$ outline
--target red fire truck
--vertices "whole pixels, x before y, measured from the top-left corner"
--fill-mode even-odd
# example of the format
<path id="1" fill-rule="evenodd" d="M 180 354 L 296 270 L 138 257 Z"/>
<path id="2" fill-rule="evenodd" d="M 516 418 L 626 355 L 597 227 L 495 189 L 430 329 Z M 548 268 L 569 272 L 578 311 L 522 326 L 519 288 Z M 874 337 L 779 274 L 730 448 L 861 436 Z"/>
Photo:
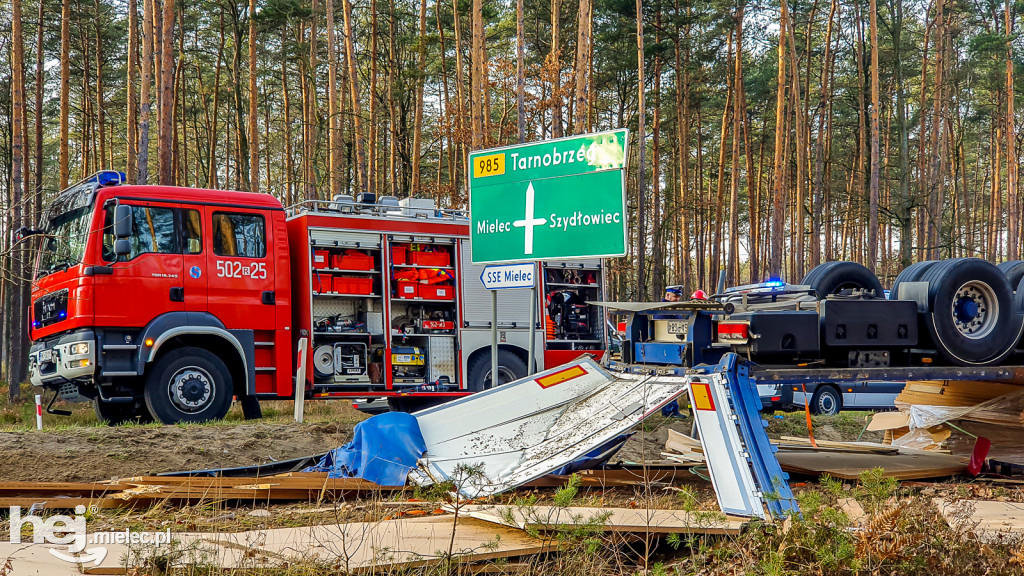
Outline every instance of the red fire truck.
<path id="1" fill-rule="evenodd" d="M 155 419 L 167 423 L 221 419 L 237 397 L 247 417 L 259 416 L 259 399 L 293 398 L 300 378 L 307 398 L 386 398 L 398 410 L 483 390 L 491 386 L 491 298 L 480 279 L 482 267 L 470 263 L 469 222 L 462 212 L 437 209 L 432 200 L 337 196 L 330 201 L 306 202 L 286 210 L 272 195 L 175 187 L 126 185 L 122 174 L 103 171 L 61 192 L 43 213 L 39 230 L 20 230 L 17 237 L 40 236 L 32 293 L 29 367 L 32 384 L 54 390 L 54 399 L 92 399 L 99 416 L 109 422 Z M 535 371 L 565 362 L 586 351 L 601 356 L 607 344 L 606 314 L 588 302 L 604 300 L 604 269 L 601 260 L 537 263 L 541 289 L 534 303 L 529 290 L 503 291 L 499 299 L 498 384 L 527 375 L 530 306 L 538 306 Z"/>

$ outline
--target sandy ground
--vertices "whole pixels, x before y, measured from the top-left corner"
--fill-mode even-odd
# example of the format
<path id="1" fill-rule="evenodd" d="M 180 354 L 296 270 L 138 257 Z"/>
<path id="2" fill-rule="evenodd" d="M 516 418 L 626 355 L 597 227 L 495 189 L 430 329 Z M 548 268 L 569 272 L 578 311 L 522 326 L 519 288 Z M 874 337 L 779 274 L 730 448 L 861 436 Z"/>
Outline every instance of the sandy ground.
<path id="1" fill-rule="evenodd" d="M 315 424 L 251 423 L 198 426 L 94 427 L 52 431 L 0 432 L 0 481 L 95 481 L 181 470 L 244 466 L 295 458 L 322 452 L 344 444 L 351 438 L 355 420 Z"/>

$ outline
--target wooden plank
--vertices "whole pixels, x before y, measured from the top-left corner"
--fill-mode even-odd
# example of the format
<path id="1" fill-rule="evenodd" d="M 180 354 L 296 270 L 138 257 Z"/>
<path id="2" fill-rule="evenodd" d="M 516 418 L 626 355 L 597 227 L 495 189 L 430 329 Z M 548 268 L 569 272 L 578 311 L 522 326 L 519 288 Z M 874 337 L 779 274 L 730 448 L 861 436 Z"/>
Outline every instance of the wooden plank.
<path id="1" fill-rule="evenodd" d="M 889 445 L 867 442 L 848 442 L 819 440 L 816 441 L 818 448 L 823 448 L 836 449 L 854 452 L 887 453 L 895 453 L 899 450 Z M 813 447 L 809 438 L 786 436 L 780 436 L 780 447 L 787 447 L 786 444 L 796 444 L 802 446 L 809 446 Z"/>
<path id="2" fill-rule="evenodd" d="M 668 428 L 668 438 L 665 445 L 666 450 L 684 454 L 689 453 L 696 453 L 703 454 L 703 448 L 700 441 L 691 437 Z"/>
<path id="3" fill-rule="evenodd" d="M 720 513 L 700 514 L 690 514 L 681 510 L 590 507 L 574 507 L 532 506 L 526 507 L 499 505 L 466 505 L 459 508 L 459 514 L 499 524 L 525 529 L 554 530 L 583 525 L 597 525 L 609 532 L 646 533 L 738 534 L 749 519 L 729 516 Z"/>
<path id="4" fill-rule="evenodd" d="M 957 475 L 963 472 L 966 466 L 962 459 L 954 456 L 921 451 L 895 454 L 860 453 L 801 452 L 780 450 L 776 455 L 783 469 L 788 472 L 809 475 L 829 475 L 836 478 L 854 480 L 858 479 L 863 472 L 877 468 L 883 468 L 885 476 L 900 479 L 916 479 L 944 477 Z"/>
<path id="5" fill-rule="evenodd" d="M 909 418 L 909 414 L 902 412 L 880 412 L 874 414 L 867 428 L 868 431 L 873 431 L 892 430 L 908 426 Z"/>
<path id="6" fill-rule="evenodd" d="M 53 497 L 29 496 L 27 497 L 0 497 L 0 509 L 7 509 L 12 506 L 19 506 L 26 511 L 34 505 L 42 505 L 42 509 L 55 510 L 70 510 L 81 504 L 89 508 L 95 507 L 105 509 L 126 507 L 125 501 L 108 498 L 64 497 Z"/>
<path id="7" fill-rule="evenodd" d="M 960 523 L 964 523 L 963 527 L 974 532 L 979 539 L 989 542 L 1004 541 L 1008 536 L 1015 538 L 1024 535 L 1024 503 L 977 500 L 962 500 L 950 502 L 943 498 L 936 498 L 932 501 L 950 525 L 956 527 Z M 966 521 L 964 516 L 969 513 Z"/>

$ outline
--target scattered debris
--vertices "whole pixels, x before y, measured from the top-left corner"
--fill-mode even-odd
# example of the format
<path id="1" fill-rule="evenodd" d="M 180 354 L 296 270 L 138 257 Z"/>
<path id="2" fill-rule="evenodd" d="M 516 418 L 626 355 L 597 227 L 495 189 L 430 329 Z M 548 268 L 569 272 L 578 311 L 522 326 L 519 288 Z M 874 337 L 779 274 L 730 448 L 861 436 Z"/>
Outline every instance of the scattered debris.
<path id="1" fill-rule="evenodd" d="M 1017 539 L 1024 537 L 1024 503 L 981 500 L 948 500 L 936 498 L 932 501 L 950 525 L 955 528 L 964 528 L 974 533 L 980 540 L 991 543 L 1011 537 Z"/>
<path id="2" fill-rule="evenodd" d="M 216 566 L 221 570 L 254 569 L 303 565 L 327 568 L 333 572 L 352 573 L 433 565 L 447 560 L 448 556 L 459 562 L 473 562 L 535 554 L 559 548 L 558 543 L 533 538 L 519 530 L 467 518 L 456 521 L 452 515 L 372 522 L 367 522 L 223 533 L 180 533 L 172 535 L 174 554 L 167 556 L 172 566 L 199 564 Z M 78 574 L 76 567 L 50 555 L 48 549 L 55 546 L 0 543 L 0 558 L 10 558 L 16 570 L 8 576 L 39 573 L 52 575 Z M 128 545 L 107 545 L 108 553 L 97 565 L 85 565 L 87 574 L 127 574 L 125 558 L 138 558 L 139 550 L 131 550 Z"/>
<path id="3" fill-rule="evenodd" d="M 612 532 L 623 532 L 665 534 L 672 533 L 715 534 L 737 534 L 750 519 L 724 515 L 719 512 L 688 512 L 680 510 L 600 507 L 515 506 L 485 505 L 466 505 L 459 507 L 458 514 L 526 530 L 559 530 L 583 527 Z M 453 507 L 445 507 L 450 511 L 454 511 Z"/>
<path id="4" fill-rule="evenodd" d="M 551 473 L 566 474 L 579 469 L 592 468 L 608 459 L 628 436 L 633 427 L 685 392 L 687 378 L 608 372 L 587 356 L 576 361 L 494 389 L 415 414 L 427 447 L 419 469 L 410 473 L 410 481 L 422 485 L 453 481 L 462 495 L 472 498 L 497 494 Z"/>
<path id="5" fill-rule="evenodd" d="M 901 449 L 899 453 L 892 454 L 849 451 L 779 451 L 776 455 L 782 468 L 789 472 L 813 476 L 828 475 L 835 478 L 851 480 L 857 480 L 864 472 L 879 468 L 884 470 L 883 476 L 902 480 L 946 477 L 961 474 L 966 470 L 966 464 L 961 458 L 949 455 Z"/>

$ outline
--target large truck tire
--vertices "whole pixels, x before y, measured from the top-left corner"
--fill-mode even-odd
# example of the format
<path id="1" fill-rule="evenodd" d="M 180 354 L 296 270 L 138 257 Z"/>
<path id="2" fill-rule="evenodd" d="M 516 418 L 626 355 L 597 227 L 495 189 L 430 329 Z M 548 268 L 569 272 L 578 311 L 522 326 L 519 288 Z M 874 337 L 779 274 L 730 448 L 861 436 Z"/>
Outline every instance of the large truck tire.
<path id="1" fill-rule="evenodd" d="M 818 385 L 809 404 L 811 413 L 815 415 L 837 415 L 842 409 L 842 395 L 838 389 L 832 385 Z"/>
<path id="2" fill-rule="evenodd" d="M 94 410 L 98 420 L 105 423 L 109 426 L 115 426 L 130 423 L 144 424 L 153 422 L 153 418 L 142 399 L 138 399 L 131 402 L 104 402 L 97 397 L 93 401 Z"/>
<path id="3" fill-rule="evenodd" d="M 837 294 L 843 290 L 856 289 L 874 291 L 876 297 L 883 297 L 884 291 L 880 282 L 874 274 L 862 264 L 845 261 L 836 261 L 822 264 L 811 270 L 800 283 L 810 286 L 815 292 L 819 301 L 830 295 Z"/>
<path id="4" fill-rule="evenodd" d="M 166 424 L 185 422 L 199 422 L 223 419 L 230 408 L 233 394 L 232 381 L 228 369 L 220 359 L 208 351 L 199 348 L 187 347 L 171 351 L 159 359 L 152 368 L 146 380 L 144 397 L 146 405 L 155 418 Z"/>
<path id="5" fill-rule="evenodd" d="M 1011 288 L 1015 292 L 1022 279 L 1024 279 L 1024 260 L 1012 260 L 998 264 L 997 267 L 1003 272 L 1007 279 Z"/>
<path id="6" fill-rule="evenodd" d="M 523 378 L 527 375 L 527 365 L 517 354 L 507 350 L 498 350 L 498 372 L 497 385 L 505 384 Z M 470 389 L 475 392 L 483 391 L 493 387 L 491 375 L 492 364 L 489 350 L 475 357 L 468 369 L 469 385 Z"/>
<path id="7" fill-rule="evenodd" d="M 925 323 L 937 351 L 954 364 L 966 366 L 995 365 L 1012 352 L 1019 338 L 1024 318 L 1014 307 L 1014 296 L 1005 275 L 993 264 L 977 258 L 963 258 L 939 262 L 929 268 L 919 280 L 929 282 L 928 301 L 929 305 Z"/>
<path id="8" fill-rule="evenodd" d="M 933 260 L 931 261 L 923 261 L 912 264 L 900 272 L 892 286 L 889 297 L 890 300 L 899 300 L 899 285 L 904 282 L 918 282 L 924 274 L 934 265 L 941 261 Z"/>

